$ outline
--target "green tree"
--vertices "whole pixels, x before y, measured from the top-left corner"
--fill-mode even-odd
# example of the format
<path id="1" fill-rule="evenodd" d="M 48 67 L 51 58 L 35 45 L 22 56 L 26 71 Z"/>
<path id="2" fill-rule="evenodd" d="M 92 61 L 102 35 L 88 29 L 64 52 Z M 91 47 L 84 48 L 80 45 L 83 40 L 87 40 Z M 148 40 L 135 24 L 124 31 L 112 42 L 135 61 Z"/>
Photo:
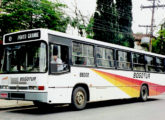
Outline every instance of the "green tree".
<path id="1" fill-rule="evenodd" d="M 5 13 L 0 15 L 0 30 L 1 28 L 0 36 L 2 39 L 2 35 L 6 33 L 12 32 L 17 30 L 21 30 L 37 28 L 46 28 L 63 32 L 65 32 L 68 24 L 69 22 L 69 17 L 66 16 L 62 9 L 66 7 L 66 5 L 62 4 L 57 1 L 55 2 L 51 2 L 47 0 L 3 0 L 2 3 L 2 8 Z"/>
<path id="2" fill-rule="evenodd" d="M 93 32 L 94 34 L 93 38 L 99 40 L 111 43 L 116 43 L 116 44 L 118 43 L 117 39 L 118 33 L 118 26 L 117 17 L 117 13 L 114 2 L 112 1 L 114 0 L 97 0 L 97 5 L 96 12 L 94 14 L 93 28 Z"/>
<path id="3" fill-rule="evenodd" d="M 94 33 L 92 27 L 93 29 L 94 20 L 93 15 L 90 19 L 89 24 L 87 25 L 85 30 L 87 35 L 87 38 L 93 39 Z"/>
<path id="4" fill-rule="evenodd" d="M 153 39 L 152 40 L 152 52 L 155 52 L 156 53 L 165 55 L 165 29 L 161 29 L 158 33 L 158 37 Z"/>
<path id="5" fill-rule="evenodd" d="M 71 27 L 72 27 L 78 31 L 78 33 L 81 37 L 85 37 L 86 35 L 88 38 L 88 32 L 87 34 L 88 29 L 87 31 L 89 24 L 90 26 L 90 15 L 85 15 L 84 16 L 83 11 L 81 11 L 78 7 L 78 0 L 73 0 L 72 6 L 67 10 L 70 10 L 72 12 L 72 16 L 70 19 L 71 24 L 70 22 Z"/>
<path id="6" fill-rule="evenodd" d="M 132 34 L 132 28 L 131 30 L 132 24 L 132 0 L 116 0 L 116 6 L 118 13 L 118 22 L 119 26 L 120 36 L 123 36 L 121 37 L 120 38 L 120 44 L 125 46 L 132 47 L 134 46 L 134 40 Z"/>

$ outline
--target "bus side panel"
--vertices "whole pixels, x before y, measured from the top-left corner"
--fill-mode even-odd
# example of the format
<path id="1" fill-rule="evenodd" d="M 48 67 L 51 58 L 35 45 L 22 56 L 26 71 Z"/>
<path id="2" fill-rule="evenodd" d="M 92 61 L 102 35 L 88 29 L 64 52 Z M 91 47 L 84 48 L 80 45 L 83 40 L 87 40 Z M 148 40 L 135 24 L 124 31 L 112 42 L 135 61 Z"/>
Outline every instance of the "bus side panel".
<path id="1" fill-rule="evenodd" d="M 133 86 L 132 81 L 131 79 L 128 80 L 116 75 L 121 75 L 131 77 L 133 73 L 134 72 L 125 72 L 117 70 L 111 70 L 95 69 L 91 69 L 92 72 L 90 73 L 93 73 L 93 77 L 91 78 L 95 78 L 97 79 L 93 79 L 93 86 L 91 90 L 91 101 L 95 101 L 95 99 L 100 100 L 120 99 L 126 98 L 139 97 L 139 91 L 138 89 L 140 88 L 138 84 L 137 86 Z M 137 90 L 134 90 L 134 87 L 136 87 Z M 104 84 L 99 84 L 102 83 Z M 98 93 L 100 94 L 97 94 Z"/>
<path id="2" fill-rule="evenodd" d="M 117 87 L 121 90 L 127 94 L 132 98 L 135 97 L 139 97 L 140 95 L 140 90 L 142 85 L 148 85 L 149 89 L 149 96 L 152 96 L 161 94 L 165 92 L 165 80 L 164 82 L 165 77 L 164 74 L 151 73 L 143 72 L 134 72 L 130 71 L 114 70 L 109 70 L 97 69 L 93 69 L 93 70 L 95 73 L 111 83 L 112 84 Z"/>
<path id="3" fill-rule="evenodd" d="M 71 103 L 71 99 L 72 91 L 73 87 L 71 86 L 70 86 L 69 82 L 72 78 L 72 73 L 67 73 L 63 74 L 59 74 L 49 75 L 48 80 L 48 101 L 52 101 L 48 103 Z"/>
<path id="4" fill-rule="evenodd" d="M 48 93 L 48 103 L 52 104 L 50 103 L 60 104 L 67 103 L 71 103 L 71 98 L 72 90 L 74 89 L 70 88 L 64 88 L 60 87 L 62 88 L 49 88 Z"/>
<path id="5" fill-rule="evenodd" d="M 76 67 L 71 67 L 71 72 L 66 74 L 56 75 L 50 75 L 49 78 L 49 85 L 48 85 L 50 93 L 48 92 L 49 93 L 51 97 L 48 97 L 55 103 L 59 103 L 60 101 L 63 103 L 69 103 L 71 102 L 72 92 L 74 87 L 79 84 L 79 85 L 84 84 L 88 86 L 89 90 L 90 101 L 98 101 L 114 99 L 118 99 L 131 98 L 140 97 L 140 91 L 141 85 L 146 84 L 149 86 L 149 91 L 150 95 L 157 95 L 164 92 L 165 90 L 165 80 L 164 82 L 165 76 L 162 74 L 151 73 L 147 73 L 143 72 L 144 76 L 141 76 L 141 72 L 125 71 L 121 70 L 105 69 L 96 69 L 92 68 Z"/>

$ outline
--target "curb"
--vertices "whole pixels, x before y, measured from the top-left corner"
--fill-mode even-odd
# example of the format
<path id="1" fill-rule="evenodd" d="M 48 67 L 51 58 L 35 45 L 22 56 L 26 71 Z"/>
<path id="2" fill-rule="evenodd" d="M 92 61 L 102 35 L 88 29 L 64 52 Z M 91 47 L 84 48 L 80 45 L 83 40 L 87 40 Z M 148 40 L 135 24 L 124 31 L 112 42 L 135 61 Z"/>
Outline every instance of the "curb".
<path id="1" fill-rule="evenodd" d="M 5 110 L 19 108 L 31 107 L 34 106 L 33 103 L 34 102 L 24 101 L 10 100 L 4 100 L 0 99 L 0 110 Z"/>
<path id="2" fill-rule="evenodd" d="M 14 107 L 10 107 L 6 108 L 8 107 L 4 108 L 0 108 L 0 111 L 7 110 L 12 110 L 16 109 L 29 108 L 34 107 L 34 105 L 30 105 L 28 106 L 20 106 Z"/>

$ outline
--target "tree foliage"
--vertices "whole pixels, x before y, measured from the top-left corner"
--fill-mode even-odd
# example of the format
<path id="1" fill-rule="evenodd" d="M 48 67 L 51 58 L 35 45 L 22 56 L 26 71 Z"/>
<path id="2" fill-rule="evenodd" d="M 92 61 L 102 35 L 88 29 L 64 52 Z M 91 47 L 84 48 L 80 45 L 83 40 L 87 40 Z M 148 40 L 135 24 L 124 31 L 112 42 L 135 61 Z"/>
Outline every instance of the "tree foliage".
<path id="1" fill-rule="evenodd" d="M 71 14 L 70 20 L 70 24 L 72 28 L 73 26 L 74 30 L 77 30 L 79 36 L 80 35 L 81 37 L 85 37 L 89 35 L 86 34 L 88 34 L 87 30 L 89 25 L 90 25 L 90 15 L 88 14 L 89 15 L 84 15 L 83 11 L 79 9 L 78 4 L 79 0 L 73 0 L 72 6 L 68 9 L 72 15 Z"/>
<path id="2" fill-rule="evenodd" d="M 11 32 L 18 30 L 32 29 L 35 28 L 47 28 L 63 32 L 65 32 L 68 24 L 69 23 L 69 19 L 64 13 L 62 9 L 66 7 L 66 5 L 62 4 L 57 1 L 55 2 L 51 2 L 47 0 L 3 0 L 2 3 L 2 8 L 4 13 L 5 11 L 5 14 L 0 14 L 0 25 L 1 33 L 0 31 L 0 36 L 1 38 L 3 34 Z"/>
<path id="3" fill-rule="evenodd" d="M 153 39 L 152 42 L 152 51 L 156 53 L 165 55 L 165 29 L 161 29 L 158 33 L 158 37 Z"/>
<path id="4" fill-rule="evenodd" d="M 132 24 L 132 0 L 115 0 L 117 1 L 111 0 L 97 0 L 97 6 L 96 11 L 94 15 L 93 30 L 94 35 L 94 39 L 97 39 L 103 41 L 117 44 L 126 46 L 133 47 L 134 43 L 132 33 L 132 28 L 131 30 Z"/>
<path id="5" fill-rule="evenodd" d="M 122 38 L 121 40 L 120 38 L 120 43 L 123 45 L 131 47 L 135 46 L 134 45 L 134 40 L 132 34 L 132 28 L 131 30 L 132 24 L 132 0 L 116 0 L 116 7 L 118 12 L 118 16 L 119 30 L 123 37 Z"/>
<path id="6" fill-rule="evenodd" d="M 94 37 L 92 38 L 99 40 L 112 43 L 117 43 L 116 39 L 117 37 L 118 26 L 117 19 L 117 13 L 114 2 L 112 1 L 114 0 L 97 0 L 97 6 L 96 11 L 94 15 L 94 20 L 93 27 Z"/>
<path id="7" fill-rule="evenodd" d="M 93 29 L 92 29 L 94 22 L 94 20 L 93 15 L 90 19 L 89 23 L 86 28 L 85 30 L 87 35 L 87 39 L 88 38 L 92 39 L 94 35 Z"/>

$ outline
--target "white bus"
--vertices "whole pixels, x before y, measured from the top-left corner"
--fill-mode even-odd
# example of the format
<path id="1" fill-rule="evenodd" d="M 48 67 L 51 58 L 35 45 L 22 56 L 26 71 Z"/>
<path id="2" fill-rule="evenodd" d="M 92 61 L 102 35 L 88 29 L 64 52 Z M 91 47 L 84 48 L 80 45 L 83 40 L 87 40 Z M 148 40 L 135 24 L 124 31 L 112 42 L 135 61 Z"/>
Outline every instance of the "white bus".
<path id="1" fill-rule="evenodd" d="M 46 29 L 34 29 L 30 30 L 22 31 L 4 35 L 3 41 L 4 49 L 3 54 L 2 65 L 0 73 L 0 99 L 15 100 L 21 100 L 34 101 L 34 104 L 41 106 L 47 104 L 71 104 L 77 109 L 83 109 L 88 102 L 111 100 L 112 99 L 139 98 L 143 101 L 147 100 L 148 96 L 158 95 L 165 92 L 165 56 L 129 48 L 99 41 L 79 37 L 75 37 L 62 33 Z"/>

